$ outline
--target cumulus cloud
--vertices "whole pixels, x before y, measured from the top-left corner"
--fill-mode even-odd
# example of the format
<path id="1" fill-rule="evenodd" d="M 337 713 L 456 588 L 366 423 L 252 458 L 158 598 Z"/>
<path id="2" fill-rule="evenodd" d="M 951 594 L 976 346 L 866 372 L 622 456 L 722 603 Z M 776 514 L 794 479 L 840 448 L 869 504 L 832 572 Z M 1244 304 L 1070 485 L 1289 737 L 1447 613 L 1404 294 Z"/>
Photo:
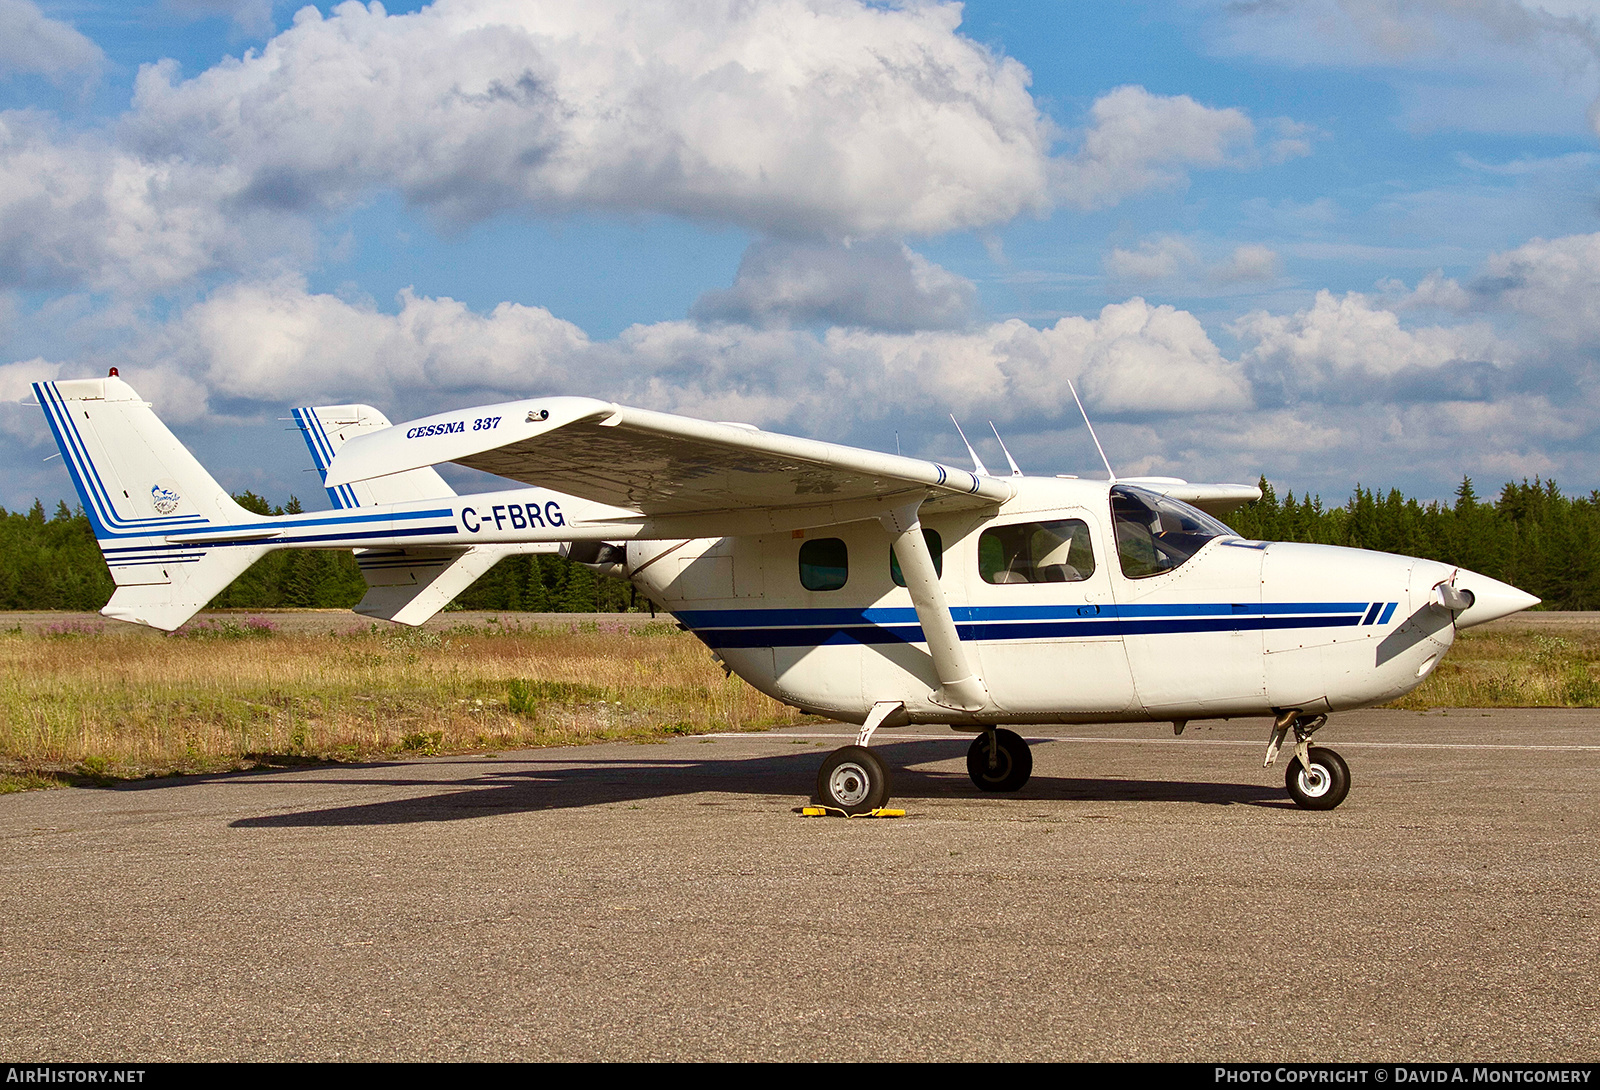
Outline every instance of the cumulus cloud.
<path id="1" fill-rule="evenodd" d="M 0 258 L 0 283 L 159 291 L 212 270 L 258 270 L 265 259 L 305 263 L 318 219 L 392 188 L 446 225 L 463 226 L 497 214 L 658 213 L 742 226 L 774 237 L 839 239 L 943 232 L 1002 222 L 1047 207 L 1051 124 L 1034 105 L 1025 68 L 959 35 L 960 6 L 934 3 L 885 8 L 852 0 L 739 0 L 563 3 L 558 0 L 439 0 L 414 14 L 387 15 L 379 4 L 342 3 L 326 18 L 309 6 L 263 47 L 184 80 L 171 60 L 140 70 L 130 111 L 104 131 L 72 134 L 34 112 L 0 113 Z M 934 295 L 960 290 L 928 267 L 917 272 Z M 0 16 L 37 11 L 18 0 L 0 0 Z"/>
<path id="2" fill-rule="evenodd" d="M 195 171 L 181 159 L 142 157 L 125 152 L 98 134 L 64 135 L 48 119 L 34 113 L 0 112 L 0 287 L 87 286 L 95 289 L 149 292 L 176 286 L 219 264 L 261 265 L 274 250 L 307 253 L 313 248 L 309 226 L 263 210 L 229 207 L 226 189 L 213 174 Z"/>
<path id="3" fill-rule="evenodd" d="M 1494 254 L 1485 262 L 1483 274 L 1471 286 L 1472 294 L 1537 320 L 1544 334 L 1568 342 L 1600 343 L 1600 233 L 1547 240 L 1537 238 L 1511 251 Z"/>
<path id="4" fill-rule="evenodd" d="M 551 0 L 441 0 L 414 14 L 389 16 L 377 5 L 341 4 L 328 19 L 307 7 L 258 53 L 181 81 L 172 63 L 143 69 L 126 129 L 147 156 L 175 155 L 235 173 L 240 200 L 297 208 L 337 205 L 372 186 L 392 186 L 447 221 L 471 222 L 510 208 L 552 213 L 580 209 L 658 212 L 739 224 L 766 232 L 847 235 L 938 232 L 997 222 L 1043 206 L 1050 127 L 1032 102 L 1025 68 L 958 35 L 959 5 L 870 6 L 851 0 L 782 0 L 761 4 L 681 0 L 644 5 L 607 0 L 578 5 Z"/>
<path id="5" fill-rule="evenodd" d="M 865 421 L 964 407 L 1004 420 L 1040 421 L 1075 413 L 1068 382 L 1075 381 L 1092 410 L 1111 415 L 1233 411 L 1252 403 L 1243 368 L 1224 357 L 1191 314 L 1137 299 L 1107 307 L 1095 318 L 1068 317 L 1042 330 L 1014 320 L 964 329 L 899 333 L 835 326 L 824 332 L 676 321 L 638 325 L 600 342 L 542 308 L 506 303 L 482 314 L 454 300 L 401 292 L 396 312 L 307 291 L 302 281 L 282 276 L 270 281 L 225 287 L 156 326 L 134 331 L 116 358 L 128 376 L 150 375 L 186 401 L 185 415 L 278 410 L 285 402 L 366 400 L 413 415 L 457 404 L 547 393 L 584 393 L 667 410 L 838 435 Z M 110 360 L 84 359 L 93 368 Z"/>
<path id="6" fill-rule="evenodd" d="M 702 294 L 689 313 L 697 320 L 731 322 L 761 327 L 827 325 L 856 326 L 895 331 L 961 327 L 971 319 L 975 288 L 972 282 L 930 262 L 901 243 L 880 239 L 831 244 L 770 240 L 758 241 L 746 251 L 731 289 Z"/>
<path id="7" fill-rule="evenodd" d="M 308 291 L 302 279 L 285 276 L 222 288 L 154 325 L 131 327 L 114 354 L 81 352 L 70 368 L 39 359 L 0 368 L 0 382 L 20 390 L 29 378 L 100 373 L 111 362 L 173 422 L 277 417 L 287 403 L 371 401 L 399 420 L 466 404 L 547 393 L 575 393 L 893 450 L 891 432 L 903 434 L 905 449 L 950 459 L 960 450 L 939 422 L 949 410 L 997 421 L 1029 471 L 1096 470 L 1096 459 L 1077 422 L 1068 379 L 1080 389 L 1120 473 L 1169 473 L 1194 479 L 1252 480 L 1260 472 L 1340 496 L 1354 466 L 1365 482 L 1456 481 L 1462 471 L 1494 477 L 1594 468 L 1599 425 L 1592 375 L 1580 368 L 1562 395 L 1528 387 L 1521 377 L 1526 348 L 1503 341 L 1481 323 L 1410 328 L 1367 296 L 1321 293 L 1302 311 L 1251 314 L 1230 330 L 1242 347 L 1236 360 L 1224 355 L 1192 313 L 1135 298 L 1038 329 L 1019 320 L 908 332 L 837 326 L 824 331 L 683 320 L 636 325 L 600 341 L 542 308 L 507 303 L 478 312 L 457 301 L 401 292 L 392 309 Z M 0 409 L 0 431 L 25 424 L 33 446 L 42 440 L 38 420 Z"/>
<path id="8" fill-rule="evenodd" d="M 39 74 L 60 83 L 69 75 L 97 76 L 104 61 L 104 54 L 95 43 L 68 24 L 45 16 L 31 0 L 0 0 L 0 77 L 15 74 Z"/>
<path id="9" fill-rule="evenodd" d="M 1311 400 L 1342 402 L 1484 399 L 1504 390 L 1504 367 L 1515 357 L 1515 350 L 1501 340 L 1486 323 L 1407 330 L 1393 311 L 1372 305 L 1366 296 L 1352 292 L 1340 297 L 1319 290 L 1311 307 L 1285 316 L 1256 311 L 1235 322 L 1231 330 L 1242 340 L 1255 342 L 1242 357 L 1258 395 L 1279 403 Z"/>
<path id="10" fill-rule="evenodd" d="M 1236 108 L 1219 109 L 1203 105 L 1187 95 L 1166 96 L 1153 94 L 1139 85 L 1117 88 L 1097 99 L 1090 110 L 1091 122 L 1075 155 L 1057 165 L 1057 187 L 1064 202 L 1083 209 L 1105 208 L 1137 192 L 1182 185 L 1190 168 L 1245 168 L 1260 165 L 1264 156 L 1279 160 L 1310 152 L 1303 129 L 1288 122 L 1278 123 L 1281 135 L 1264 150 L 1257 143 L 1258 127 L 1247 114 Z"/>
<path id="11" fill-rule="evenodd" d="M 1434 309 L 1464 313 L 1497 313 L 1526 320 L 1529 332 L 1538 340 L 1564 345 L 1600 346 L 1600 233 L 1548 239 L 1536 238 L 1514 249 L 1488 256 L 1478 274 L 1464 283 L 1436 271 L 1423 278 L 1412 291 L 1404 292 L 1400 284 L 1386 285 L 1402 292 L 1396 306 L 1409 309 Z"/>

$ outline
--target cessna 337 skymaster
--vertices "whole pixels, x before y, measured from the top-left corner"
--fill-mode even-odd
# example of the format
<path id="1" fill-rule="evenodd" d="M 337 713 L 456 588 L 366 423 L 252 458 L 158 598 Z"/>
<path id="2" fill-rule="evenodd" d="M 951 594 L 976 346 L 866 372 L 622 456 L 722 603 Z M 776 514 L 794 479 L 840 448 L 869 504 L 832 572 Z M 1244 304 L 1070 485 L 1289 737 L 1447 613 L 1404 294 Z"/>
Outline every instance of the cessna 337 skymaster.
<path id="1" fill-rule="evenodd" d="M 117 585 L 103 615 L 173 631 L 265 552 L 281 548 L 353 548 L 369 587 L 356 612 L 417 626 L 507 554 L 556 551 L 632 582 L 710 647 L 719 662 L 760 690 L 805 711 L 863 725 L 856 744 L 833 752 L 820 770 L 816 791 L 824 804 L 858 814 L 884 805 L 889 774 L 868 745 L 877 729 L 919 722 L 975 733 L 967 768 L 978 789 L 1013 792 L 1029 780 L 1033 760 L 1025 741 L 1001 724 L 1170 721 L 1179 733 L 1190 719 L 1273 715 L 1267 765 L 1293 732 L 1286 787 L 1300 807 L 1331 810 L 1347 795 L 1350 773 L 1336 752 L 1308 744 L 1329 713 L 1389 701 L 1420 684 L 1463 629 L 1533 606 L 1539 600 L 1504 583 L 1438 562 L 1336 547 L 1242 540 L 1215 518 L 1260 496 L 1254 486 L 1190 484 L 1169 478 L 1090 480 L 991 475 L 914 459 L 575 397 L 535 398 L 445 413 L 395 426 L 368 405 L 304 408 L 294 413 L 336 509 L 290 516 L 260 517 L 240 508 L 113 370 L 110 378 L 33 385 Z M 458 497 L 432 467 L 448 461 L 535 486 Z"/>

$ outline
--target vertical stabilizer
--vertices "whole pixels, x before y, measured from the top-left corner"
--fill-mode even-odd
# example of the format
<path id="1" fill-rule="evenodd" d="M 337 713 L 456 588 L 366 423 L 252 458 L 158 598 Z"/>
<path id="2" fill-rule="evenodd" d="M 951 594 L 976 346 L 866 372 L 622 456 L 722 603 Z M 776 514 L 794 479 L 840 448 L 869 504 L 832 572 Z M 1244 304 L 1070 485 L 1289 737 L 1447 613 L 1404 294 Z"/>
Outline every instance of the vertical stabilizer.
<path id="1" fill-rule="evenodd" d="M 118 589 L 102 614 L 167 630 L 176 629 L 270 548 L 274 532 L 259 527 L 264 520 L 240 507 L 175 437 L 131 387 L 115 376 L 102 379 L 35 383 L 34 388 Z"/>
<path id="2" fill-rule="evenodd" d="M 326 482 L 328 468 L 340 447 L 352 437 L 392 426 L 390 420 L 379 410 L 367 404 L 295 408 L 293 417 L 302 434 L 320 477 Z M 456 496 L 455 492 L 431 465 L 379 478 L 325 488 L 335 509 L 343 509 Z"/>

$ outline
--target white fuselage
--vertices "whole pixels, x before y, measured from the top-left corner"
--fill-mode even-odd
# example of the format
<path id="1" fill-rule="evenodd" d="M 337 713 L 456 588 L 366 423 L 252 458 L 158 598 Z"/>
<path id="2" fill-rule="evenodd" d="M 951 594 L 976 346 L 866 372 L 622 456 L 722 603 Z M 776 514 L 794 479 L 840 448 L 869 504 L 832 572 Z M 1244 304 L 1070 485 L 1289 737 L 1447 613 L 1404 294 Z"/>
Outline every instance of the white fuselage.
<path id="1" fill-rule="evenodd" d="M 636 541 L 628 545 L 628 571 L 640 588 L 710 646 L 733 671 L 762 691 L 804 710 L 859 722 L 878 701 L 901 701 L 910 721 L 954 724 L 1174 720 L 1269 714 L 1289 707 L 1317 713 L 1381 703 L 1406 693 L 1428 675 L 1454 640 L 1453 615 L 1429 604 L 1435 587 L 1459 570 L 1433 561 L 1327 546 L 1214 539 L 1173 571 L 1132 579 L 1123 573 L 1113 541 L 1106 482 L 1022 478 L 1015 498 L 993 513 L 923 514 L 922 525 L 942 540 L 942 586 L 963 641 L 972 649 L 994 706 L 972 715 L 930 700 L 939 683 L 908 592 L 891 578 L 891 536 L 876 520 L 773 534 L 678 542 Z M 1087 526 L 1093 565 L 1076 556 L 1075 582 L 992 583 L 980 569 L 980 540 L 986 530 L 1054 520 L 1080 520 Z M 817 539 L 829 539 L 830 555 L 848 557 L 844 582 L 835 589 L 807 590 L 801 582 L 801 549 Z"/>

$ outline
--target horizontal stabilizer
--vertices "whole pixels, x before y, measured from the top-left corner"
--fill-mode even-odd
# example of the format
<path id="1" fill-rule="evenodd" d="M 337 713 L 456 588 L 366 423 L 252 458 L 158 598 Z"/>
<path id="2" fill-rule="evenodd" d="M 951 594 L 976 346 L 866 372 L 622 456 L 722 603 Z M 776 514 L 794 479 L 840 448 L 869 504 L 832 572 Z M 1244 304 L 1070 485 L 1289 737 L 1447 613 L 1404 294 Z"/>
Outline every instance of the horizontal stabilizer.
<path id="1" fill-rule="evenodd" d="M 149 569 L 167 578 L 163 581 L 119 586 L 100 613 L 109 618 L 141 624 L 169 632 L 179 628 L 255 561 L 273 548 L 269 544 L 212 549 L 192 560 L 175 562 Z"/>
<path id="2" fill-rule="evenodd" d="M 413 626 L 420 626 L 506 556 L 534 553 L 557 553 L 559 542 L 476 546 L 464 548 L 425 548 L 357 550 L 356 561 L 368 585 L 368 592 L 353 610 L 359 614 Z"/>

